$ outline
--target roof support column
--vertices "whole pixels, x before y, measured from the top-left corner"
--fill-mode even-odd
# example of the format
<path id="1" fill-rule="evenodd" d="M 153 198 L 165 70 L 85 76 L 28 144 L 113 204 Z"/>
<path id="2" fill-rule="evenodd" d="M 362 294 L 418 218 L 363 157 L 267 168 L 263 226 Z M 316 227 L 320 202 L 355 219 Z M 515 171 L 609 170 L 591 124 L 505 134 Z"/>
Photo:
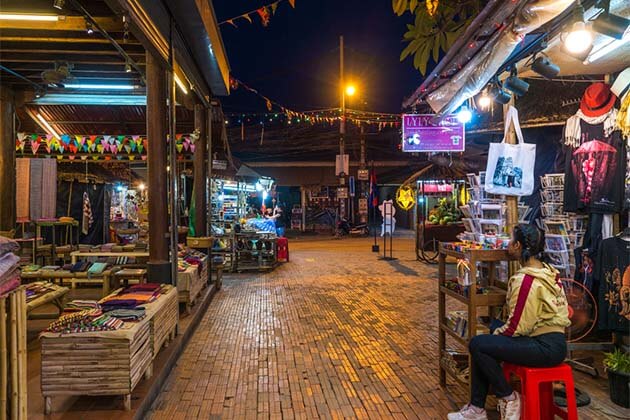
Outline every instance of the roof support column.
<path id="1" fill-rule="evenodd" d="M 207 236 L 207 217 L 208 173 L 206 163 L 206 159 L 208 159 L 207 146 L 207 113 L 205 107 L 201 104 L 195 104 L 194 109 L 194 129 L 199 132 L 199 137 L 196 141 L 193 163 L 194 179 L 194 187 L 193 187 L 195 203 L 195 214 L 194 223 L 196 236 Z"/>
<path id="2" fill-rule="evenodd" d="M 15 112 L 13 91 L 7 88 L 2 88 L 0 91 L 0 192 L 0 231 L 9 231 L 15 228 L 16 220 L 16 165 L 15 142 L 15 131 L 14 116 Z"/>
<path id="3" fill-rule="evenodd" d="M 172 283 L 169 259 L 169 237 L 168 233 L 169 225 L 168 213 L 167 174 L 167 123 L 168 119 L 167 106 L 167 75 L 161 59 L 147 52 L 146 57 L 146 73 L 147 101 L 146 112 L 147 134 L 149 141 L 147 153 L 148 170 L 149 224 L 149 252 L 148 277 L 150 282 L 163 283 Z"/>

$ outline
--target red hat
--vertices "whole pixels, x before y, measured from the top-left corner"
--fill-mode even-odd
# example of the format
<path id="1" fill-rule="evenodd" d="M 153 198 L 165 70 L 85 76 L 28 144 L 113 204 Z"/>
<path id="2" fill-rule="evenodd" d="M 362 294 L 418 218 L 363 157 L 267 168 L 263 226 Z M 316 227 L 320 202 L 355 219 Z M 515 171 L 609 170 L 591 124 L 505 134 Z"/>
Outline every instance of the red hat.
<path id="1" fill-rule="evenodd" d="M 610 91 L 610 86 L 602 82 L 597 82 L 590 85 L 585 91 L 580 103 L 580 108 L 584 115 L 588 117 L 597 117 L 607 113 L 613 107 L 617 97 Z"/>

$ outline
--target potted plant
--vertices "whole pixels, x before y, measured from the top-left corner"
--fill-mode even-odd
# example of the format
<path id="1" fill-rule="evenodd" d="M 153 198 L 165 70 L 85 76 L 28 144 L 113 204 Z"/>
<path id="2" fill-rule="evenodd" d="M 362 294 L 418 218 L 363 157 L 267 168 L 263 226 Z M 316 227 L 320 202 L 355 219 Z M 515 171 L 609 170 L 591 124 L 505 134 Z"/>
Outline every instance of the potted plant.
<path id="1" fill-rule="evenodd" d="M 612 402 L 626 408 L 630 408 L 630 355 L 623 352 L 617 348 L 613 353 L 605 353 L 605 357 L 603 362 L 608 375 L 610 397 Z"/>

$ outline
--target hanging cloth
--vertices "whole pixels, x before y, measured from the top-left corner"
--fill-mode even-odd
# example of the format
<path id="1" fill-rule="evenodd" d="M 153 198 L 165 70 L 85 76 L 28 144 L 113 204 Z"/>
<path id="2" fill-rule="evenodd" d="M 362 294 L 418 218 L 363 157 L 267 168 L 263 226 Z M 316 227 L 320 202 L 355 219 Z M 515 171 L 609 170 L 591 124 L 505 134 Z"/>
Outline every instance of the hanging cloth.
<path id="1" fill-rule="evenodd" d="M 93 217 L 90 200 L 87 191 L 83 193 L 83 205 L 82 228 L 82 232 L 84 235 L 88 235 L 89 229 L 93 223 Z"/>
<path id="2" fill-rule="evenodd" d="M 604 137 L 609 137 L 616 128 L 616 122 L 618 111 L 613 107 L 609 112 L 597 117 L 587 117 L 580 109 L 574 115 L 567 120 L 563 137 L 563 143 L 567 146 L 575 148 L 579 147 L 582 142 L 582 137 L 581 120 L 591 125 L 596 125 L 603 124 Z"/>

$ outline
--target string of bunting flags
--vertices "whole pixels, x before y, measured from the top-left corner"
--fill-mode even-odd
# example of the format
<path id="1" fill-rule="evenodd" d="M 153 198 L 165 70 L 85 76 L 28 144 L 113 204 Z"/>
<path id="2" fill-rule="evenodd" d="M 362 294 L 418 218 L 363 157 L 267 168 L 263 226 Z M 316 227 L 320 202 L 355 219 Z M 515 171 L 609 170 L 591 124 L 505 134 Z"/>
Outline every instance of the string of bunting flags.
<path id="1" fill-rule="evenodd" d="M 16 142 L 16 153 L 26 154 L 28 149 L 34 155 L 50 155 L 55 154 L 60 159 L 66 156 L 73 161 L 77 154 L 82 154 L 81 159 L 86 159 L 89 155 L 96 161 L 101 154 L 105 160 L 111 160 L 113 156 L 120 160 L 125 157 L 132 161 L 138 156 L 145 161 L 147 157 L 146 153 L 149 145 L 147 137 L 140 135 L 79 135 L 63 134 L 58 138 L 50 134 L 43 135 L 18 132 Z M 175 135 L 177 152 L 182 155 L 195 153 L 195 141 L 198 136 L 194 134 L 179 134 Z"/>
<path id="2" fill-rule="evenodd" d="M 226 120 L 226 125 L 230 126 L 251 124 L 284 123 L 288 125 L 304 123 L 313 124 L 327 123 L 333 125 L 342 118 L 340 109 L 334 108 L 323 110 L 307 111 L 299 112 L 286 109 L 281 113 L 229 113 L 225 114 Z M 399 127 L 401 116 L 396 114 L 368 113 L 364 113 L 361 111 L 346 110 L 346 121 L 359 124 L 377 125 L 379 129 L 390 127 Z"/>
<path id="3" fill-rule="evenodd" d="M 261 7 L 247 12 L 235 17 L 219 22 L 219 25 L 229 24 L 236 28 L 238 27 L 235 21 L 239 19 L 244 19 L 252 25 L 253 21 L 252 17 L 259 16 L 261 23 L 265 28 L 269 25 L 270 21 L 272 15 L 275 15 L 277 9 L 280 3 L 286 1 L 290 4 L 292 8 L 295 8 L 295 0 L 277 0 L 273 2 Z"/>

